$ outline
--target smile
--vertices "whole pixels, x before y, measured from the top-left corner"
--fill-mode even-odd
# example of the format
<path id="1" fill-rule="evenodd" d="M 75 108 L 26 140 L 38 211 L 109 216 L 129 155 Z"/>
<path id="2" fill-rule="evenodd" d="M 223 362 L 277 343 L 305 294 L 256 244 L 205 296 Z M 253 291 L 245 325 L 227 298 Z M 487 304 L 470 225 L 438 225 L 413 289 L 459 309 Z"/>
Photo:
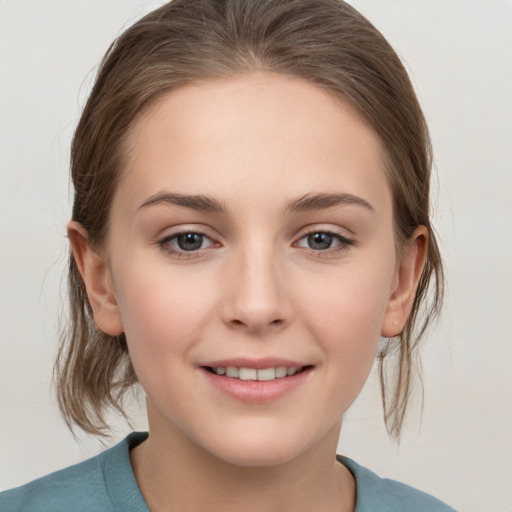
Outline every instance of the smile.
<path id="1" fill-rule="evenodd" d="M 281 366 L 258 369 L 254 368 L 244 367 L 226 366 L 228 367 L 207 367 L 207 370 L 217 375 L 245 381 L 270 381 L 287 377 L 292 376 L 303 371 L 305 367 L 293 367 Z"/>
<path id="2" fill-rule="evenodd" d="M 242 402 L 250 404 L 260 404 L 279 399 L 308 382 L 315 365 L 307 365 L 302 362 L 272 358 L 253 360 L 242 358 L 212 361 L 200 366 L 202 373 L 211 386 L 223 394 Z"/>

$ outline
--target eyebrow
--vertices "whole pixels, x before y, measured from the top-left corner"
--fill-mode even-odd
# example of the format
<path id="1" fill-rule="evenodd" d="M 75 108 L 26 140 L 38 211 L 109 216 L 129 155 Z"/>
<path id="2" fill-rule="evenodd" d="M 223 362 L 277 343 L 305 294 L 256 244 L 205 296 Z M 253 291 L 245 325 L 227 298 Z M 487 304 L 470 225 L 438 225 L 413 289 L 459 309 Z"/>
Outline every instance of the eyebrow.
<path id="1" fill-rule="evenodd" d="M 354 205 L 363 207 L 371 212 L 375 211 L 369 202 L 358 196 L 346 193 L 312 193 L 300 197 L 288 203 L 285 208 L 285 213 L 298 213 L 316 210 L 326 209 L 338 206 L 350 205 Z M 203 195 L 192 195 L 176 193 L 171 193 L 163 191 L 149 197 L 138 209 L 158 204 L 171 204 L 207 213 L 223 213 L 227 212 L 226 206 L 216 199 Z"/>
<path id="2" fill-rule="evenodd" d="M 183 207 L 188 208 L 207 213 L 223 213 L 227 211 L 227 207 L 217 200 L 213 198 L 202 195 L 188 195 L 176 193 L 160 192 L 148 198 L 138 209 L 144 208 L 150 206 L 163 203 L 172 204 Z"/>
<path id="3" fill-rule="evenodd" d="M 296 213 L 331 208 L 336 206 L 353 205 L 360 206 L 372 212 L 376 212 L 369 202 L 358 196 L 346 193 L 319 193 L 317 194 L 307 194 L 289 203 L 286 208 L 285 211 L 289 213 Z"/>

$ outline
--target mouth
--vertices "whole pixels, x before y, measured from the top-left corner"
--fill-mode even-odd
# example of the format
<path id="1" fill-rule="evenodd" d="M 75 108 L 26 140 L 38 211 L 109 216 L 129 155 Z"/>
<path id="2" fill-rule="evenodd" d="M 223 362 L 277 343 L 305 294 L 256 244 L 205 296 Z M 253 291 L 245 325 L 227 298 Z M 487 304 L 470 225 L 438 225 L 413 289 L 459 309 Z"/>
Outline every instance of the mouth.
<path id="1" fill-rule="evenodd" d="M 280 366 L 264 368 L 239 367 L 233 366 L 216 366 L 218 367 L 206 366 L 202 368 L 215 375 L 243 381 L 271 381 L 279 379 L 285 379 L 304 372 L 312 368 L 312 365 L 302 366 L 303 367 L 291 366 Z"/>
<path id="2" fill-rule="evenodd" d="M 308 382 L 314 369 L 314 365 L 307 365 L 298 361 L 270 358 L 260 359 L 234 358 L 227 360 L 220 360 L 207 362 L 199 367 L 211 386 L 224 395 L 233 398 L 239 402 L 250 404 L 258 404 L 269 403 L 286 396 L 294 390 L 299 389 Z"/>

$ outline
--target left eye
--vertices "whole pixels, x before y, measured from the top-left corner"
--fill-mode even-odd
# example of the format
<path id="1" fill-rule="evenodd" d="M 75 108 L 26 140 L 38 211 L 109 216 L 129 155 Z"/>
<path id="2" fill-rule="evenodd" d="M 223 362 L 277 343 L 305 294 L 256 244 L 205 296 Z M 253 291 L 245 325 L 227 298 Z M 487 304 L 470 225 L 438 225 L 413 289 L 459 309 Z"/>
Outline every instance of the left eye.
<path id="1" fill-rule="evenodd" d="M 326 250 L 341 245 L 347 245 L 351 243 L 351 241 L 337 234 L 329 232 L 313 232 L 302 237 L 299 241 L 297 245 L 301 247 L 306 247 L 318 251 Z"/>
<path id="2" fill-rule="evenodd" d="M 182 233 L 169 237 L 164 240 L 164 243 L 170 246 L 175 250 L 188 252 L 195 251 L 209 247 L 214 244 L 213 243 L 210 238 L 203 234 L 192 232 L 185 232 L 187 233 Z"/>

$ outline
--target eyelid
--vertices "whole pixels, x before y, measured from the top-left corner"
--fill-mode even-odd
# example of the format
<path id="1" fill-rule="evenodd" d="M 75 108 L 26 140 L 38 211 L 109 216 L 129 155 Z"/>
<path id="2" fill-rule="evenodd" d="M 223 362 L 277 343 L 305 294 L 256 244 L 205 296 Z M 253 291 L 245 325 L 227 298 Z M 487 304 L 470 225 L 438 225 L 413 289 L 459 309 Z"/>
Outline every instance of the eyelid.
<path id="1" fill-rule="evenodd" d="M 203 225 L 200 226 L 191 224 L 192 225 L 183 225 L 175 226 L 164 231 L 165 234 L 161 235 L 155 240 L 155 244 L 164 252 L 169 255 L 185 258 L 190 258 L 199 257 L 213 248 L 218 247 L 222 245 L 215 236 L 210 233 L 211 229 Z M 189 251 L 181 249 L 170 244 L 170 241 L 175 239 L 181 235 L 187 234 L 191 234 L 191 233 L 199 235 L 210 240 L 211 244 L 207 247 Z"/>
<path id="2" fill-rule="evenodd" d="M 194 231 L 183 231 L 185 232 L 180 232 L 170 235 L 166 236 L 160 243 L 168 243 L 172 241 L 177 240 L 180 236 L 187 235 L 191 234 L 200 236 L 203 240 L 207 240 L 211 243 L 207 247 L 203 247 L 199 249 L 187 251 L 187 250 L 172 246 L 174 249 L 180 252 L 196 252 L 200 250 L 203 250 L 215 244 L 215 242 L 206 234 Z"/>
<path id="3" fill-rule="evenodd" d="M 295 240 L 301 239 L 308 235 L 316 233 L 326 233 L 334 235 L 337 237 L 350 242 L 355 243 L 354 237 L 355 233 L 347 228 L 330 224 L 311 224 L 302 228 L 299 233 Z"/>
<path id="4" fill-rule="evenodd" d="M 168 226 L 164 229 L 161 230 L 159 234 L 155 237 L 155 241 L 157 242 L 184 234 L 189 233 L 195 233 L 209 238 L 216 241 L 220 238 L 216 231 L 206 225 L 202 224 L 180 224 L 173 226 Z"/>
<path id="5" fill-rule="evenodd" d="M 356 244 L 354 238 L 347 236 L 340 227 L 321 225 L 307 226 L 295 240 L 296 240 L 293 245 L 307 252 L 311 255 L 315 257 L 321 258 L 338 256 L 342 253 L 347 251 Z M 319 233 L 323 233 L 331 235 L 336 238 L 339 243 L 333 247 L 331 247 L 324 249 L 315 249 L 305 246 L 299 245 L 299 242 L 310 235 Z"/>

